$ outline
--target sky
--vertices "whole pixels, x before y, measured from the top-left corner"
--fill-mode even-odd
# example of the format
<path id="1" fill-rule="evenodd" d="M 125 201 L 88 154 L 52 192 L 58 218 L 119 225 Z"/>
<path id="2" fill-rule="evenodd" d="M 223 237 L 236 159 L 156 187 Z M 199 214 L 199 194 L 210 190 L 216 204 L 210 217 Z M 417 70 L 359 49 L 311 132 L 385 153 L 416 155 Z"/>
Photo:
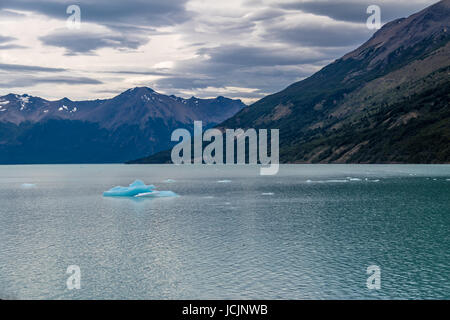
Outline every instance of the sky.
<path id="1" fill-rule="evenodd" d="M 130 88 L 138 86 L 148 86 L 159 92 L 187 98 L 193 96 L 204 98 L 223 96 L 240 99 L 249 104 L 269 94 L 277 92 L 291 84 L 311 75 L 326 65 L 367 41 L 376 30 L 369 30 L 366 25 L 368 17 L 367 9 L 371 4 L 380 6 L 382 23 L 410 15 L 438 1 L 435 0 L 187 0 L 98 0 L 94 1 L 80 0 L 0 0 L 0 95 L 11 93 L 26 94 L 54 100 L 66 97 L 75 100 L 110 98 Z M 67 22 L 74 13 L 66 10 L 71 4 L 80 7 L 79 30 Z"/>

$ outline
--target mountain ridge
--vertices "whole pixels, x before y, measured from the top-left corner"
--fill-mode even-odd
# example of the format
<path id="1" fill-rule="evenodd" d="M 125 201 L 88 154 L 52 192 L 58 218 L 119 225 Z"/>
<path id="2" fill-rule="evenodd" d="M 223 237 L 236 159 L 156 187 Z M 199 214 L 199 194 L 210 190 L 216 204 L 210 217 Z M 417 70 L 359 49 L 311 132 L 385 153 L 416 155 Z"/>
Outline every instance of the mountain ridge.
<path id="1" fill-rule="evenodd" d="M 221 96 L 213 99 L 201 99 L 193 97 L 188 99 L 161 94 L 150 88 L 144 87 L 136 87 L 127 90 L 110 99 L 73 101 L 67 98 L 52 101 L 24 94 L 10 94 L 0 97 L 0 163 L 86 163 L 119 162 L 165 149 L 171 145 L 170 135 L 173 130 L 180 128 L 191 130 L 195 120 L 201 120 L 208 126 L 212 126 L 233 115 L 245 106 L 242 101 L 225 98 Z"/>
<path id="2" fill-rule="evenodd" d="M 450 0 L 444 0 L 408 17 L 388 22 L 364 44 L 328 65 L 307 79 L 295 83 L 280 92 L 268 96 L 243 109 L 234 116 L 220 124 L 217 128 L 253 128 L 280 129 L 280 162 L 285 163 L 450 163 L 449 71 L 450 61 Z M 165 152 L 136 161 L 140 163 L 169 162 L 169 153 Z"/>

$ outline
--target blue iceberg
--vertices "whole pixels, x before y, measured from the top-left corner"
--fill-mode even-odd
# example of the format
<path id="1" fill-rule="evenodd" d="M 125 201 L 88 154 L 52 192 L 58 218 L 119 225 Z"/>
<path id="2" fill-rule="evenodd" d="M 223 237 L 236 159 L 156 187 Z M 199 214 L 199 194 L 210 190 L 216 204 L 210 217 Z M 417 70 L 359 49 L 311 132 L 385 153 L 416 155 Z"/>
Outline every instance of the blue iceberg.
<path id="1" fill-rule="evenodd" d="M 175 197 L 179 195 L 171 191 L 158 191 L 154 185 L 146 185 L 142 180 L 137 180 L 131 184 L 127 187 L 117 186 L 103 193 L 103 197 L 129 197 L 144 198 L 167 197 Z"/>
<path id="2" fill-rule="evenodd" d="M 117 186 L 103 193 L 103 196 L 108 197 L 133 197 L 141 193 L 147 193 L 152 191 L 156 188 L 155 187 L 154 185 L 145 185 L 144 181 L 139 180 L 137 180 L 131 184 L 127 187 Z"/>

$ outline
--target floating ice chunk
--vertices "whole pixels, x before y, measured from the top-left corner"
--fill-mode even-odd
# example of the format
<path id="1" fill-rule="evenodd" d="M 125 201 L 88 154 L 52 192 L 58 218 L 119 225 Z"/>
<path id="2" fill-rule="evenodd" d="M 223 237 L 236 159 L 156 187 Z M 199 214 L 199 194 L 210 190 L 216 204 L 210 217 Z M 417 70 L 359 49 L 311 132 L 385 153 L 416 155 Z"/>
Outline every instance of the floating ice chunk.
<path id="1" fill-rule="evenodd" d="M 22 188 L 26 188 L 27 189 L 36 187 L 36 185 L 34 184 L 29 183 L 25 183 L 21 185 Z"/>
<path id="2" fill-rule="evenodd" d="M 129 185 L 129 187 L 125 187 L 117 186 L 103 193 L 103 196 L 108 197 L 133 197 L 139 194 L 151 192 L 155 189 L 155 185 L 145 185 L 143 181 L 139 180 L 136 180 L 136 181 Z"/>
<path id="3" fill-rule="evenodd" d="M 233 181 L 229 180 L 220 180 L 216 182 L 220 183 L 230 183 Z"/>
<path id="4" fill-rule="evenodd" d="M 450 179 L 446 179 L 446 181 L 450 181 Z"/>
<path id="5" fill-rule="evenodd" d="M 269 192 L 267 193 L 262 193 L 262 195 L 267 196 L 271 196 L 275 194 L 273 192 Z"/>
<path id="6" fill-rule="evenodd" d="M 308 183 L 312 183 L 313 181 L 308 179 L 306 182 Z"/>
<path id="7" fill-rule="evenodd" d="M 162 182 L 169 183 L 173 183 L 177 181 L 172 179 L 171 179 L 167 179 Z"/>
<path id="8" fill-rule="evenodd" d="M 345 183 L 349 181 L 347 180 L 341 180 L 337 179 L 333 179 L 331 180 L 327 180 L 324 182 L 335 183 Z"/>
<path id="9" fill-rule="evenodd" d="M 160 191 L 156 190 L 154 185 L 146 185 L 142 180 L 137 180 L 128 186 L 130 187 L 124 187 L 118 186 L 111 189 L 103 193 L 103 196 L 108 197 L 131 197 L 140 198 L 173 197 L 177 197 L 178 195 L 171 191 Z"/>
<path id="10" fill-rule="evenodd" d="M 175 193 L 171 191 L 159 191 L 155 190 L 151 192 L 137 194 L 135 197 L 138 198 L 152 198 L 171 197 L 177 197 L 179 196 Z"/>
<path id="11" fill-rule="evenodd" d="M 361 179 L 357 178 L 349 178 L 350 181 L 361 181 Z"/>
<path id="12" fill-rule="evenodd" d="M 139 198 L 146 197 L 156 197 L 159 193 L 159 191 L 150 191 L 152 192 L 140 193 L 134 196 L 135 197 Z"/>

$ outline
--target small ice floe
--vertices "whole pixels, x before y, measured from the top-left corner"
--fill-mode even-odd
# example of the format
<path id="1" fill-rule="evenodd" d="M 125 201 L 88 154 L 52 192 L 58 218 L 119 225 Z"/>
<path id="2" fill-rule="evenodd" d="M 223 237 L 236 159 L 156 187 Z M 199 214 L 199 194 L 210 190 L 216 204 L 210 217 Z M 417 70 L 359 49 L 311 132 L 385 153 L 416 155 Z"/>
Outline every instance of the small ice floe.
<path id="1" fill-rule="evenodd" d="M 171 179 L 167 179 L 162 182 L 167 183 L 173 183 L 177 181 L 172 179 Z"/>
<path id="2" fill-rule="evenodd" d="M 333 179 L 331 180 L 326 180 L 325 183 L 345 183 L 349 181 L 347 180 L 337 179 Z"/>
<path id="3" fill-rule="evenodd" d="M 142 180 L 137 180 L 131 184 L 127 187 L 117 186 L 103 193 L 103 196 L 108 197 L 132 197 L 145 198 L 166 197 L 171 197 L 178 196 L 174 192 L 170 191 L 158 191 L 154 185 L 146 185 Z"/>
<path id="4" fill-rule="evenodd" d="M 322 183 L 320 184 L 327 183 L 345 183 L 349 182 L 349 180 L 337 179 L 333 179 L 329 180 L 318 180 L 314 181 L 312 180 L 308 180 L 305 182 L 310 183 Z"/>
<path id="5" fill-rule="evenodd" d="M 36 186 L 35 184 L 27 183 L 23 183 L 21 186 L 21 187 L 26 189 L 35 188 Z"/>
<path id="6" fill-rule="evenodd" d="M 271 196 L 275 194 L 272 192 L 266 192 L 268 193 L 263 193 L 260 195 L 267 196 Z"/>
<path id="7" fill-rule="evenodd" d="M 371 180 L 369 178 L 365 178 L 364 181 L 371 182 L 378 182 L 381 180 L 377 179 Z"/>
<path id="8" fill-rule="evenodd" d="M 169 197 L 177 197 L 179 196 L 175 193 L 171 191 L 159 191 L 155 190 L 151 192 L 137 194 L 135 197 L 138 198 L 144 198 Z"/>
<path id="9" fill-rule="evenodd" d="M 450 181 L 450 179 L 446 179 L 446 181 Z"/>
<path id="10" fill-rule="evenodd" d="M 233 181 L 229 180 L 220 180 L 216 182 L 220 183 L 230 183 Z"/>
<path id="11" fill-rule="evenodd" d="M 349 178 L 349 181 L 361 181 L 361 179 L 357 178 Z"/>

